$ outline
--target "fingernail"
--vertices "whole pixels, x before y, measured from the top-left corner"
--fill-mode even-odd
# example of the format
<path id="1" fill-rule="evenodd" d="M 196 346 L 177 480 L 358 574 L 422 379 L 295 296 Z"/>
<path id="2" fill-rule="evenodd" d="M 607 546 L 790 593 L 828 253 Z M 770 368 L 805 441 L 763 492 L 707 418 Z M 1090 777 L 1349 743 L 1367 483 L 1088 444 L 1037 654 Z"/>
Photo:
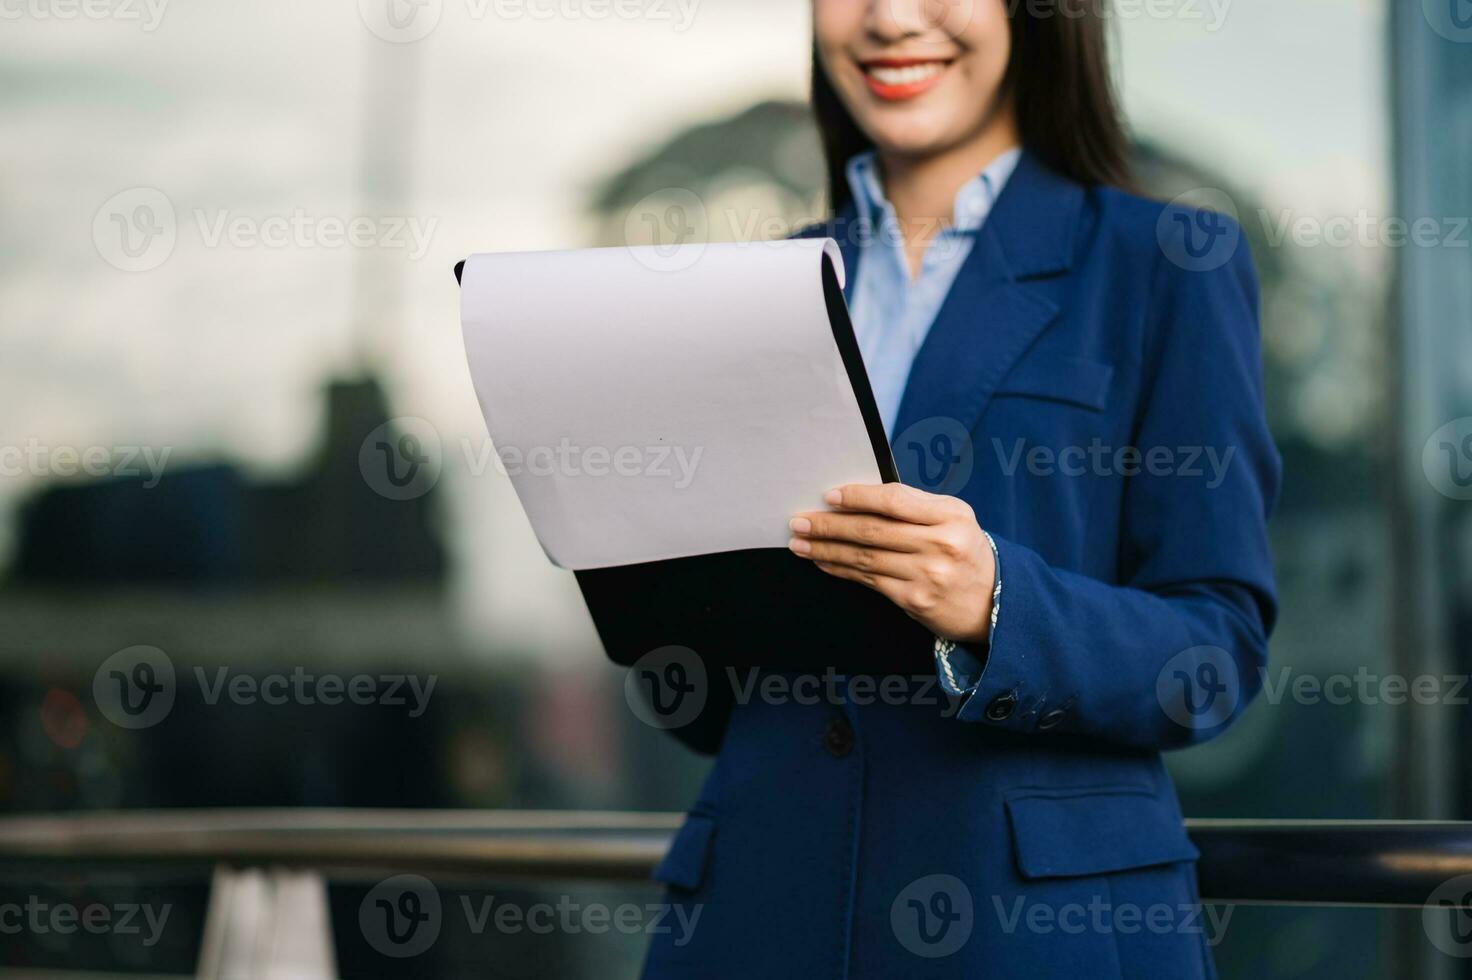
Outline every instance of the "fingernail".
<path id="1" fill-rule="evenodd" d="M 810 520 L 802 517 L 795 517 L 789 523 L 790 530 L 798 534 L 806 534 L 810 532 L 812 526 Z"/>
<path id="2" fill-rule="evenodd" d="M 836 488 L 826 492 L 823 498 L 826 504 L 833 505 L 839 505 L 842 501 L 842 491 Z"/>
<path id="3" fill-rule="evenodd" d="M 811 543 L 803 539 L 798 538 L 794 538 L 789 541 L 789 548 L 795 553 L 801 555 L 806 555 L 810 553 L 812 549 Z"/>

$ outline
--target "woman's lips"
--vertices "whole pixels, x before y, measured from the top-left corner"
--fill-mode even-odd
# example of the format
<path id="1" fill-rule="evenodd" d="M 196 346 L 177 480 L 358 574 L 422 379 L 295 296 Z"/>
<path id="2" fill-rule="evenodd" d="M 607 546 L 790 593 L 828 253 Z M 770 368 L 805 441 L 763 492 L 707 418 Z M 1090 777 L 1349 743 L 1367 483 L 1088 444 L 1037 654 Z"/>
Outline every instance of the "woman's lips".
<path id="1" fill-rule="evenodd" d="M 901 101 L 915 98 L 937 85 L 950 61 L 934 59 L 876 59 L 860 63 L 867 85 L 876 96 L 887 101 Z"/>

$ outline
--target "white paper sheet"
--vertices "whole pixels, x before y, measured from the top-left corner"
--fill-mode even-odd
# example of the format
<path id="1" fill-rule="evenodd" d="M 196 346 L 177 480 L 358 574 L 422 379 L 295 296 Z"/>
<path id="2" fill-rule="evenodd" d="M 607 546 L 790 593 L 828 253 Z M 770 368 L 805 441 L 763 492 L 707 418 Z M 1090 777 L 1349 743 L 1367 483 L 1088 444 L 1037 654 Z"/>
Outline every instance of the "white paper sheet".
<path id="1" fill-rule="evenodd" d="M 827 253 L 842 284 L 842 256 L 832 240 L 808 239 L 777 242 L 634 247 L 555 252 L 478 254 L 467 260 L 462 277 L 462 324 L 470 371 L 491 438 L 541 544 L 553 563 L 569 569 L 588 569 L 759 547 L 786 547 L 792 513 L 823 507 L 823 492 L 846 482 L 880 482 L 873 448 L 829 322 L 822 284 L 821 261 Z"/>

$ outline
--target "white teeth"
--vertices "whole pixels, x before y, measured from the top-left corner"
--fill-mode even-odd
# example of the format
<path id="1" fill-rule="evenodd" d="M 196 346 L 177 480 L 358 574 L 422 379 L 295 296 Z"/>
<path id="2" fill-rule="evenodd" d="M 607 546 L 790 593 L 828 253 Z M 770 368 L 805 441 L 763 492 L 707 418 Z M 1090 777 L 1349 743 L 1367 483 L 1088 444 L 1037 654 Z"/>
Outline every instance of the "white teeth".
<path id="1" fill-rule="evenodd" d="M 903 67 L 889 67 L 873 66 L 868 69 L 868 74 L 882 85 L 903 85 L 914 84 L 939 74 L 946 67 L 940 62 L 932 62 L 923 64 Z"/>

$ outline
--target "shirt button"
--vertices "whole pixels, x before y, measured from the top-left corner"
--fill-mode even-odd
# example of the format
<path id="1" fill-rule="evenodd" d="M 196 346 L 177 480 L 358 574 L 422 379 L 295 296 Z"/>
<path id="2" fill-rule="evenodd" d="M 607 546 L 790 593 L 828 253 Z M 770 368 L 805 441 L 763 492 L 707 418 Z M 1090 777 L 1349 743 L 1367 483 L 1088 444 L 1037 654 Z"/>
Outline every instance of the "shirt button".
<path id="1" fill-rule="evenodd" d="M 1002 722 L 1011 718 L 1018 704 L 1018 698 L 1015 692 L 1008 692 L 993 699 L 986 709 L 985 715 L 988 720 L 995 722 Z"/>
<path id="2" fill-rule="evenodd" d="M 840 758 L 847 756 L 852 750 L 854 746 L 854 735 L 851 727 L 844 717 L 835 717 L 828 722 L 824 734 L 823 741 L 824 747 L 833 757 Z"/>
<path id="3" fill-rule="evenodd" d="M 1062 708 L 1055 708 L 1045 713 L 1039 720 L 1037 724 L 1038 731 L 1048 731 L 1058 726 L 1064 719 L 1066 715 L 1066 711 Z"/>

